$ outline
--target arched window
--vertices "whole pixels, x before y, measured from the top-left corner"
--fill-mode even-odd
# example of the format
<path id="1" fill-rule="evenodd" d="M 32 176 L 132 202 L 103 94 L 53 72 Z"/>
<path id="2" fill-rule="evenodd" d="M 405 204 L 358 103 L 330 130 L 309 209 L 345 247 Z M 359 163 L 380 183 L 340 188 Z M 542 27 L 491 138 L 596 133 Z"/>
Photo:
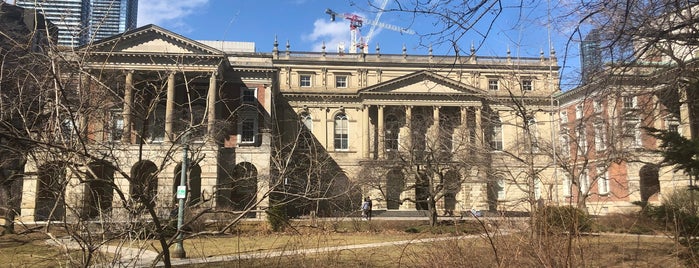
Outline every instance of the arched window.
<path id="1" fill-rule="evenodd" d="M 308 131 L 312 131 L 313 127 L 313 125 L 312 118 L 310 114 L 306 112 L 305 112 L 300 115 L 300 120 L 305 127 Z"/>
<path id="2" fill-rule="evenodd" d="M 348 150 L 348 118 L 344 113 L 340 113 L 335 116 L 334 129 L 334 150 Z"/>

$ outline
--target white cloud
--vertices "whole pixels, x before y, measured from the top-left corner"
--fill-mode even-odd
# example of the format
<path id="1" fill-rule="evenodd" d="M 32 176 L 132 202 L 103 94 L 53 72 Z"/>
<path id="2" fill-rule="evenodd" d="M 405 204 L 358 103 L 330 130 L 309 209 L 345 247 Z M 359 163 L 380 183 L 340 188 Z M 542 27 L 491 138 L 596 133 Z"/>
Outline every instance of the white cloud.
<path id="1" fill-rule="evenodd" d="M 183 31 L 187 31 L 188 26 L 185 22 L 186 17 L 197 10 L 200 10 L 206 8 L 209 0 L 189 0 L 183 1 L 161 0 L 139 0 L 138 15 L 137 21 L 139 26 L 150 24 L 155 24 L 172 30 Z"/>
<path id="2" fill-rule="evenodd" d="M 350 37 L 349 22 L 340 19 L 334 22 L 330 21 L 327 19 L 319 19 L 314 22 L 314 28 L 312 33 L 301 38 L 313 43 L 312 48 L 313 51 L 321 51 L 322 43 L 325 42 L 326 46 L 326 51 L 331 52 L 336 52 L 339 44 L 343 42 L 347 51 L 350 45 Z"/>

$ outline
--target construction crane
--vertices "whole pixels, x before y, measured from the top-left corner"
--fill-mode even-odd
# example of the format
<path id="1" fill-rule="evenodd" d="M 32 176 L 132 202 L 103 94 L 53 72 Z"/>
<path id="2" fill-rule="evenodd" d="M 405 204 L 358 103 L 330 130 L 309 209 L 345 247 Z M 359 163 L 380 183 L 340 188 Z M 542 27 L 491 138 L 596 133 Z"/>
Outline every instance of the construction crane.
<path id="1" fill-rule="evenodd" d="M 415 34 L 415 31 L 397 26 L 384 23 L 378 22 L 378 18 L 373 21 L 368 21 L 364 18 L 356 14 L 350 13 L 337 13 L 329 8 L 324 12 L 330 16 L 331 21 L 335 21 L 336 17 L 340 16 L 346 20 L 350 21 L 350 36 L 351 44 L 349 50 L 350 53 L 356 53 L 358 48 L 363 51 L 367 44 L 361 36 L 361 28 L 365 25 L 370 25 L 387 29 L 399 32 L 402 34 Z M 382 8 L 380 12 L 384 11 Z"/>

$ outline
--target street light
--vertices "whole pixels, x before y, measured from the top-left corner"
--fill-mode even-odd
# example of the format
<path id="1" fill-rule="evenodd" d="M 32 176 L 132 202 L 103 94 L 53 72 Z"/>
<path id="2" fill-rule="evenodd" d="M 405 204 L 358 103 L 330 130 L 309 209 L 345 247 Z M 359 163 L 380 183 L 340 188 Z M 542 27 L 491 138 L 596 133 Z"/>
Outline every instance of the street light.
<path id="1" fill-rule="evenodd" d="M 188 160 L 188 152 L 189 146 L 187 142 L 187 133 L 185 133 L 182 138 L 183 148 L 183 154 L 181 170 L 181 177 L 180 184 L 177 188 L 178 209 L 177 230 L 178 235 L 175 249 L 172 253 L 172 257 L 177 258 L 186 258 L 186 253 L 183 247 L 183 236 L 182 229 L 184 218 L 184 210 L 186 195 L 187 190 L 186 187 Z"/>

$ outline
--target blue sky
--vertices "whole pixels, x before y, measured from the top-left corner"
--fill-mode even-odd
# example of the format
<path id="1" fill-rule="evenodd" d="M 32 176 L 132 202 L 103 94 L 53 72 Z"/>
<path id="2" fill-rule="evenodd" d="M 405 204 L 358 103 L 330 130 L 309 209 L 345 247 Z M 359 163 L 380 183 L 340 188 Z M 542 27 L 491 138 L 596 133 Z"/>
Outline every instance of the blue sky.
<path id="1" fill-rule="evenodd" d="M 196 40 L 218 40 L 255 42 L 257 52 L 270 52 L 276 35 L 283 50 L 288 39 L 292 51 L 319 51 L 324 40 L 328 51 L 336 50 L 338 42 L 344 42 L 347 48 L 350 42 L 349 22 L 338 17 L 333 23 L 325 12 L 328 7 L 338 13 L 356 13 L 372 21 L 375 16 L 367 7 L 367 0 L 260 0 L 256 1 L 244 0 L 139 0 L 138 26 L 152 23 Z M 572 30 L 563 20 L 554 20 L 551 28 L 547 27 L 549 20 L 546 12 L 547 2 L 542 0 L 512 1 L 512 3 L 530 5 L 523 8 L 506 5 L 510 3 L 505 0 L 505 8 L 485 40 L 476 32 L 468 32 L 458 43 L 463 53 L 467 53 L 472 43 L 478 48 L 477 55 L 488 56 L 505 56 L 509 48 L 513 57 L 538 57 L 541 50 L 549 57 L 549 35 L 557 54 L 560 65 L 566 64 L 564 72 L 568 78 L 576 77 L 579 60 L 576 43 L 569 44 L 566 56 L 566 42 Z M 434 44 L 433 49 L 435 55 L 454 54 L 452 46 L 438 45 L 434 39 L 424 38 L 423 35 L 435 31 L 434 20 L 419 18 L 413 21 L 409 15 L 385 12 L 381 17 L 381 22 L 415 30 L 417 35 L 408 35 L 378 28 L 369 45 L 369 53 L 374 53 L 377 41 L 381 48 L 381 53 L 400 54 L 405 43 L 408 54 L 428 54 L 428 44 Z M 560 13 L 565 10 L 566 0 L 557 0 L 551 9 Z M 487 28 L 486 20 L 475 26 L 476 30 L 481 31 Z M 362 29 L 363 36 L 368 33 L 370 26 L 365 25 Z M 387 8 L 391 8 L 391 0 Z"/>
<path id="2" fill-rule="evenodd" d="M 268 52 L 272 50 L 272 43 L 276 34 L 282 48 L 288 39 L 292 50 L 319 50 L 321 42 L 325 40 L 328 50 L 336 48 L 337 42 L 344 41 L 349 46 L 349 22 L 339 18 L 333 23 L 325 12 L 325 8 L 330 8 L 339 13 L 356 13 L 370 20 L 376 15 L 367 11 L 366 0 L 349 1 L 341 0 L 261 0 L 257 1 L 241 0 L 192 0 L 182 1 L 160 0 L 140 0 L 139 11 L 139 25 L 143 25 L 153 23 L 193 39 L 204 40 L 248 41 L 256 43 L 257 51 Z M 525 11 L 522 15 L 517 8 L 510 8 L 499 20 L 487 40 L 483 41 L 477 34 L 466 35 L 459 44 L 465 53 L 472 42 L 477 46 L 484 42 L 479 48 L 478 55 L 495 55 L 504 56 L 509 47 L 513 56 L 538 57 L 541 49 L 548 56 L 548 40 L 545 14 Z M 405 14 L 387 13 L 382 14 L 381 22 L 409 28 L 416 31 L 417 35 L 407 35 L 392 31 L 380 29 L 370 43 L 370 53 L 374 53 L 376 42 L 380 43 L 381 53 L 401 53 L 402 44 L 405 44 L 409 54 L 427 54 L 427 48 L 420 45 L 420 34 L 432 32 L 431 21 L 411 21 Z M 435 53 L 445 54 L 454 52 L 447 46 L 434 46 Z M 362 32 L 366 35 L 369 31 L 369 26 L 364 25 Z M 426 45 L 431 42 L 427 40 L 422 43 Z"/>

